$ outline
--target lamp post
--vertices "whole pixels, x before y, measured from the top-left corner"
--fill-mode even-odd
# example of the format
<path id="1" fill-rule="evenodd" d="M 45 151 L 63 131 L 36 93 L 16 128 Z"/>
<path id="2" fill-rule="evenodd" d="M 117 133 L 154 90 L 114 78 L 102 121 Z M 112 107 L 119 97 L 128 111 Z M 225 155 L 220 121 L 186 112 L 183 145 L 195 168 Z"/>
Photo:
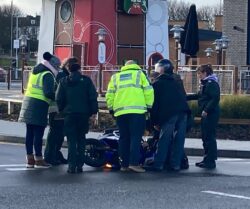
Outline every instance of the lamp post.
<path id="1" fill-rule="evenodd" d="M 221 37 L 221 41 L 222 55 L 222 65 L 225 65 L 226 63 L 226 51 L 228 47 L 228 45 L 230 41 L 228 37 L 224 35 Z"/>
<path id="2" fill-rule="evenodd" d="M 207 48 L 207 49 L 203 51 L 205 52 L 208 59 L 208 63 L 210 63 L 210 59 L 212 55 L 212 53 L 215 51 L 211 48 Z"/>
<path id="3" fill-rule="evenodd" d="M 26 64 L 26 60 L 25 56 L 26 52 L 26 48 L 28 44 L 27 43 L 29 39 L 28 39 L 27 35 L 22 35 L 19 37 L 20 43 L 20 44 L 22 52 L 22 64 L 21 79 L 22 88 L 21 86 L 22 93 L 24 93 L 24 84 L 23 79 L 24 71 L 24 67 Z"/>
<path id="4" fill-rule="evenodd" d="M 215 50 L 217 54 L 217 65 L 221 65 L 221 55 L 222 43 L 221 39 L 216 39 L 213 44 L 214 46 L 215 44 Z"/>
<path id="5" fill-rule="evenodd" d="M 98 36 L 98 43 L 99 41 L 98 48 L 98 60 L 100 67 L 99 66 L 98 87 L 99 85 L 98 92 L 100 98 L 102 95 L 102 75 L 103 65 L 106 61 L 106 51 L 105 38 L 107 34 L 106 30 L 102 28 L 100 28 L 99 27 L 98 32 L 94 33 Z"/>
<path id="6" fill-rule="evenodd" d="M 174 32 L 174 36 L 173 37 L 175 40 L 175 59 L 176 57 L 175 64 L 175 69 L 176 73 L 178 70 L 179 58 L 178 54 L 179 56 L 179 43 L 181 35 L 181 32 L 184 31 L 183 27 L 182 29 L 180 25 L 174 25 L 172 29 L 169 31 L 173 31 Z"/>

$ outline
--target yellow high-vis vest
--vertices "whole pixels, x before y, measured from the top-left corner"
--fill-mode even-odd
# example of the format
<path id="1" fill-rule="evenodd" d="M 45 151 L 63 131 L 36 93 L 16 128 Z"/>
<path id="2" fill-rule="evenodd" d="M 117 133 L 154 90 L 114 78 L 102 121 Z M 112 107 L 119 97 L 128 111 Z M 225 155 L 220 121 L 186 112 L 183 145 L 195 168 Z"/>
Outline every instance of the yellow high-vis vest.
<path id="1" fill-rule="evenodd" d="M 43 90 L 43 76 L 49 73 L 52 75 L 53 75 L 50 71 L 46 71 L 41 73 L 35 74 L 31 73 L 30 77 L 29 78 L 27 89 L 25 95 L 25 96 L 38 99 L 47 102 L 49 105 L 51 102 L 51 100 L 44 95 Z"/>
<path id="2" fill-rule="evenodd" d="M 137 64 L 131 64 L 125 66 L 121 68 L 121 72 L 117 73 L 112 76 L 108 86 L 108 89 L 106 95 L 106 99 L 107 105 L 109 109 L 114 111 L 114 116 L 119 116 L 125 114 L 133 113 L 142 114 L 147 112 L 147 108 L 151 108 L 153 104 L 154 100 L 154 92 L 152 87 L 149 83 L 145 75 Z"/>

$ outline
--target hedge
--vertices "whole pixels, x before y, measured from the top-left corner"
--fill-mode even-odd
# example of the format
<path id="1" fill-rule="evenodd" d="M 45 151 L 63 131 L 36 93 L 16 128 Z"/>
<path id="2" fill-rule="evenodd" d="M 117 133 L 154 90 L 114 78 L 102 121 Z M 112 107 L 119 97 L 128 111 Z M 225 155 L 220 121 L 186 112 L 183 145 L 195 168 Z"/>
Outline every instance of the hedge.
<path id="1" fill-rule="evenodd" d="M 250 119 L 250 96 L 238 95 L 226 95 L 228 96 L 223 96 L 221 97 L 220 106 L 221 112 L 220 117 L 223 118 L 242 119 Z M 190 101 L 189 104 L 190 107 L 194 116 L 196 117 L 200 117 L 200 112 L 199 114 L 198 108 L 197 101 Z"/>

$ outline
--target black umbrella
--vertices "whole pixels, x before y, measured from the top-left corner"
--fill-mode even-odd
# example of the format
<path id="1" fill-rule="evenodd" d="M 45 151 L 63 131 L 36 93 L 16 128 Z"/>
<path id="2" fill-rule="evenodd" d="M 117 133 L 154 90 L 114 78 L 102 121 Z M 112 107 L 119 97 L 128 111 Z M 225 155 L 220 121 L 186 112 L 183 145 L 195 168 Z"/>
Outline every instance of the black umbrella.
<path id="1" fill-rule="evenodd" d="M 181 52 L 192 57 L 196 57 L 196 55 L 199 50 L 199 36 L 197 15 L 196 11 L 196 7 L 195 5 L 191 5 L 189 11 L 184 27 L 184 31 L 182 32 L 180 41 L 181 47 Z"/>

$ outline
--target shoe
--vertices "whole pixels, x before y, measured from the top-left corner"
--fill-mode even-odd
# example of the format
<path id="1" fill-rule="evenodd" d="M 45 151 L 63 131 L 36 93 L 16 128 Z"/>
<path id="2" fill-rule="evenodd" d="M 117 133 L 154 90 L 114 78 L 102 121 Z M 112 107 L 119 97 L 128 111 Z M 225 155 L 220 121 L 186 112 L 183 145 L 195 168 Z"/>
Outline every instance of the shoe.
<path id="1" fill-rule="evenodd" d="M 120 170 L 122 172 L 127 172 L 131 170 L 127 167 L 121 167 Z"/>
<path id="2" fill-rule="evenodd" d="M 61 162 L 57 160 L 56 161 L 48 160 L 46 158 L 44 159 L 45 161 L 46 162 L 51 165 L 53 166 L 57 166 L 61 164 Z"/>
<path id="3" fill-rule="evenodd" d="M 198 167 L 208 169 L 215 169 L 216 167 L 216 163 L 214 162 L 202 162 L 204 163 L 200 163 L 196 165 Z"/>
<path id="4" fill-rule="evenodd" d="M 77 173 L 83 173 L 83 168 L 81 167 L 77 167 L 76 170 Z"/>
<path id="5" fill-rule="evenodd" d="M 42 156 L 35 156 L 35 168 L 49 168 L 52 166 L 44 160 Z"/>
<path id="6" fill-rule="evenodd" d="M 139 173 L 144 173 L 146 170 L 140 166 L 129 166 L 128 168 L 133 171 Z"/>
<path id="7" fill-rule="evenodd" d="M 201 161 L 196 163 L 195 164 L 196 167 L 200 167 L 201 164 L 204 164 L 204 160 Z"/>
<path id="8" fill-rule="evenodd" d="M 26 168 L 34 168 L 35 164 L 35 161 L 34 156 L 32 153 L 31 155 L 27 155 L 26 157 L 27 163 L 26 164 Z"/>
<path id="9" fill-rule="evenodd" d="M 68 160 L 64 158 L 62 158 L 59 160 L 60 164 L 68 164 Z"/>

